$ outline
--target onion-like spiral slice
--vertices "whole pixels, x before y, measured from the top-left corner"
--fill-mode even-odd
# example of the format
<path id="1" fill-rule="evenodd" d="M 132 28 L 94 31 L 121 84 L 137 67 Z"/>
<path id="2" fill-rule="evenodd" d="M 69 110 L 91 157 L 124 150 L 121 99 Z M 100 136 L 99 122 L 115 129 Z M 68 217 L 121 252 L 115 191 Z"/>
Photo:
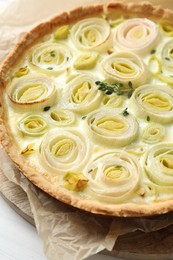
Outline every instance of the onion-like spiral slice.
<path id="1" fill-rule="evenodd" d="M 102 92 L 97 90 L 95 83 L 96 79 L 90 74 L 81 74 L 83 75 L 78 75 L 70 81 L 67 85 L 67 91 L 65 99 L 66 99 L 65 106 L 76 112 L 81 113 L 87 113 L 93 110 L 99 106 L 102 96 Z"/>
<path id="2" fill-rule="evenodd" d="M 52 130 L 51 130 L 45 135 L 43 140 L 40 146 L 39 152 L 39 158 L 44 168 L 51 173 L 54 174 L 58 173 L 59 174 L 65 173 L 71 171 L 81 171 L 89 158 L 90 147 L 85 138 L 80 132 L 71 130 L 71 129 L 64 130 L 61 128 L 57 128 Z"/>
<path id="3" fill-rule="evenodd" d="M 92 196 L 96 197 L 102 201 L 113 202 L 118 203 L 124 200 L 128 200 L 133 193 L 136 189 L 139 181 L 140 175 L 139 165 L 138 161 L 135 156 L 123 151 L 116 150 L 115 152 L 106 153 L 101 155 L 91 162 L 88 165 L 85 176 L 89 179 L 89 189 L 91 190 Z"/>
<path id="4" fill-rule="evenodd" d="M 132 112 L 137 116 L 139 116 L 146 119 L 148 115 L 151 119 L 161 123 L 168 123 L 173 121 L 173 90 L 169 87 L 165 85 L 155 85 L 147 84 L 149 85 L 144 85 L 135 90 L 130 100 L 129 107 Z"/>
<path id="5" fill-rule="evenodd" d="M 160 37 L 159 31 L 159 27 L 153 22 L 152 21 L 145 18 L 132 18 L 134 19 L 129 19 L 120 24 L 117 28 L 116 35 L 116 40 L 115 44 L 116 44 L 122 49 L 129 50 L 141 55 L 145 54 L 151 51 L 156 45 L 157 44 Z"/>
<path id="6" fill-rule="evenodd" d="M 18 129 L 23 133 L 30 136 L 39 136 L 45 134 L 48 130 L 48 125 L 45 118 L 43 116 L 36 114 L 28 114 L 28 113 L 22 117 L 18 122 Z"/>
<path id="7" fill-rule="evenodd" d="M 17 79 L 14 79 L 12 83 L 8 88 L 8 95 L 11 102 L 11 105 L 16 109 L 21 109 L 25 111 L 30 110 L 43 109 L 44 107 L 54 105 L 57 101 L 57 92 L 56 87 L 53 81 L 49 78 L 48 77 L 41 74 L 31 74 Z"/>
<path id="8" fill-rule="evenodd" d="M 101 51 L 105 50 L 109 47 L 111 46 L 112 40 L 111 29 L 108 23 L 105 19 L 99 18 L 89 18 L 81 20 L 74 25 L 73 26 L 71 30 L 71 38 L 73 42 L 73 43 L 76 47 L 77 48 L 84 51 L 89 50 L 94 50 Z"/>
<path id="9" fill-rule="evenodd" d="M 165 133 L 165 129 L 162 125 L 154 123 L 151 123 L 147 125 L 144 129 L 142 134 L 142 138 L 143 142 L 150 144 L 154 144 L 160 142 L 164 137 Z"/>
<path id="10" fill-rule="evenodd" d="M 63 44 L 56 43 L 52 43 L 48 42 L 50 43 L 44 43 L 36 45 L 33 49 L 31 49 L 30 53 L 28 58 L 30 66 L 34 69 L 38 70 L 43 73 L 50 74 L 58 74 L 63 72 L 69 66 L 69 62 L 71 62 L 72 56 L 71 52 L 69 47 Z"/>
<path id="11" fill-rule="evenodd" d="M 158 189 L 163 192 L 170 193 L 172 193 L 173 189 L 173 144 L 167 144 L 163 143 L 154 146 L 146 153 L 143 159 L 144 161 L 144 168 L 146 173 L 152 182 L 156 184 Z"/>
<path id="12" fill-rule="evenodd" d="M 137 55 L 131 52 L 117 52 L 119 53 L 114 53 L 105 58 L 102 62 L 101 65 L 103 72 L 105 75 L 106 79 L 112 83 L 119 82 L 123 83 L 127 85 L 129 81 L 131 81 L 133 85 L 133 87 L 137 87 L 147 81 L 149 77 L 149 73 L 144 63 L 141 58 Z"/>
<path id="13" fill-rule="evenodd" d="M 93 139 L 103 143 L 105 146 L 105 144 L 113 146 L 118 147 L 124 146 L 130 143 L 134 140 L 136 139 L 138 132 L 138 124 L 132 115 L 124 116 L 116 113 L 111 110 L 97 110 L 87 116 L 87 121 L 86 119 L 87 127 L 93 138 Z"/>
<path id="14" fill-rule="evenodd" d="M 55 108 L 51 110 L 50 113 L 51 122 L 56 125 L 60 127 L 61 126 L 67 126 L 72 125 L 75 121 L 75 116 L 73 112 L 69 110 L 65 109 Z"/>

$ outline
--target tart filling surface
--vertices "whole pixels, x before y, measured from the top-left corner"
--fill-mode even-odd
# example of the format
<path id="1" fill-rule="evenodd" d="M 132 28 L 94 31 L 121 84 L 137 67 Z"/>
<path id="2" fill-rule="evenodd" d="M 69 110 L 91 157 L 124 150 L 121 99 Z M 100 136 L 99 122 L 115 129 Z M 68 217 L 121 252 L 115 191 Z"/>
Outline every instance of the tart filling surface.
<path id="1" fill-rule="evenodd" d="M 171 23 L 172 13 L 147 3 L 133 4 L 115 3 L 109 5 L 104 9 L 102 5 L 92 6 L 75 10 L 68 14 L 65 13 L 34 29 L 26 35 L 13 52 L 7 58 L 1 68 L 1 101 L 2 105 L 1 122 L 1 138 L 4 148 L 15 163 L 34 184 L 59 200 L 90 212 L 106 215 L 123 216 L 137 216 L 159 214 L 167 212 L 173 209 L 173 80 L 173 27 Z M 143 12 L 145 8 L 145 18 Z"/>

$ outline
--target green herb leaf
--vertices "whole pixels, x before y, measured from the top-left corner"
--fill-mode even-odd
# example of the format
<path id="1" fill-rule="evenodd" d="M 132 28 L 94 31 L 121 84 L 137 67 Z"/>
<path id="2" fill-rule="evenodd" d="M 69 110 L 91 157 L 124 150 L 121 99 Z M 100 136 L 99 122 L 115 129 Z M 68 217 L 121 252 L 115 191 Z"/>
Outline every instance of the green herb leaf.
<path id="1" fill-rule="evenodd" d="M 165 61 L 166 60 L 170 61 L 170 58 L 169 57 L 165 57 Z"/>
<path id="2" fill-rule="evenodd" d="M 133 92 L 134 91 L 132 91 L 128 93 L 128 98 L 130 98 L 132 96 Z"/>
<path id="3" fill-rule="evenodd" d="M 118 169 L 122 167 L 121 165 L 116 165 L 114 168 Z"/>
<path id="4" fill-rule="evenodd" d="M 50 106 L 46 106 L 48 107 L 44 107 L 44 109 L 42 110 L 47 111 L 50 109 Z"/>
<path id="5" fill-rule="evenodd" d="M 156 52 L 156 50 L 154 49 L 152 50 L 151 50 L 150 54 L 155 54 Z"/>
<path id="6" fill-rule="evenodd" d="M 132 86 L 132 82 L 130 81 L 129 80 L 128 85 L 130 88 L 134 88 Z"/>
<path id="7" fill-rule="evenodd" d="M 107 95 L 111 95 L 113 92 L 109 90 L 104 93 Z"/>
<path id="8" fill-rule="evenodd" d="M 81 120 L 82 118 L 82 120 L 86 119 L 87 116 L 82 116 Z"/>
<path id="9" fill-rule="evenodd" d="M 46 68 L 49 70 L 53 70 L 53 68 L 51 67 Z"/>
<path id="10" fill-rule="evenodd" d="M 94 170 L 92 169 L 91 169 L 87 172 L 90 173 Z"/>
<path id="11" fill-rule="evenodd" d="M 150 117 L 148 115 L 147 117 L 147 121 L 149 122 L 150 121 Z"/>
<path id="12" fill-rule="evenodd" d="M 126 110 L 129 108 L 125 108 L 127 109 L 124 109 L 122 114 L 124 115 L 122 116 L 128 116 L 129 114 L 130 113 Z"/>
<path id="13" fill-rule="evenodd" d="M 98 90 L 104 91 L 106 95 L 110 95 L 114 93 L 118 95 L 122 95 L 126 94 L 128 97 L 128 95 L 131 96 L 133 91 L 132 83 L 130 80 L 128 83 L 128 88 L 126 87 L 124 87 L 123 83 L 119 82 L 118 82 L 111 84 L 106 83 L 106 82 L 97 81 L 94 83 L 98 86 Z"/>
<path id="14" fill-rule="evenodd" d="M 54 57 L 56 56 L 56 52 L 54 50 L 50 52 L 50 54 L 53 58 Z"/>

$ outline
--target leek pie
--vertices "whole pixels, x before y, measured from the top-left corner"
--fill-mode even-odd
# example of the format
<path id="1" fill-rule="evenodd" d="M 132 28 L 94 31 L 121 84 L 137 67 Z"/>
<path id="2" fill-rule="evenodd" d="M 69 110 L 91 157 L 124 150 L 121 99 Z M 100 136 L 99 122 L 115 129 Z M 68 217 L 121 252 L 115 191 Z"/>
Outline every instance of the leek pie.
<path id="1" fill-rule="evenodd" d="M 92 213 L 114 216 L 144 216 L 164 213 L 173 210 L 173 22 L 173 13 L 158 6 L 153 6 L 146 2 L 135 3 L 115 2 L 103 6 L 102 4 L 85 7 L 80 7 L 68 13 L 63 13 L 40 25 L 27 33 L 5 60 L 0 69 L 0 89 L 1 107 L 0 134 L 2 145 L 15 164 L 31 182 L 52 196 L 65 203 Z"/>

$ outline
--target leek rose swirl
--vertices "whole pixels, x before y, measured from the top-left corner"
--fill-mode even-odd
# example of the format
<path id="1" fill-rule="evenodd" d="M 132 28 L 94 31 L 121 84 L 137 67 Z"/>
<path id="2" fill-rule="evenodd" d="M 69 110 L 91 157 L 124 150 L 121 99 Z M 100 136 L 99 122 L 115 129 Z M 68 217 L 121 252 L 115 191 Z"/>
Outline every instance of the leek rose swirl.
<path id="1" fill-rule="evenodd" d="M 50 111 L 50 113 L 51 123 L 56 125 L 60 127 L 61 126 L 68 126 L 73 124 L 74 122 L 75 124 L 75 115 L 72 111 L 58 108 L 55 108 Z"/>
<path id="2" fill-rule="evenodd" d="M 142 136 L 142 141 L 149 144 L 152 144 L 160 142 L 164 137 L 165 135 L 165 129 L 162 125 L 154 123 L 151 123 L 147 125 L 144 129 L 141 138 Z"/>
<path id="3" fill-rule="evenodd" d="M 66 107 L 78 113 L 87 113 L 93 110 L 99 106 L 102 98 L 102 94 L 101 92 L 97 90 L 95 83 L 96 79 L 90 74 L 81 74 L 83 75 L 78 75 L 68 82 L 67 87 L 67 91 L 65 94 L 65 107 Z"/>
<path id="4" fill-rule="evenodd" d="M 41 164 L 48 171 L 53 174 L 60 173 L 58 174 L 65 173 L 71 171 L 81 171 L 87 162 L 89 158 L 90 147 L 85 137 L 79 132 L 74 130 L 74 131 L 70 129 L 64 130 L 61 128 L 56 127 L 56 129 L 51 130 L 45 135 L 43 140 L 40 146 L 39 153 L 39 157 Z"/>
<path id="5" fill-rule="evenodd" d="M 130 199 L 131 196 L 136 189 L 137 188 L 140 176 L 139 163 L 136 157 L 124 151 L 117 150 L 114 152 L 106 153 L 101 155 L 88 164 L 88 166 L 86 170 L 86 174 L 85 174 L 89 181 L 89 188 L 92 195 L 103 201 L 118 203 L 122 202 L 122 201 Z"/>
<path id="6" fill-rule="evenodd" d="M 160 38 L 159 27 L 153 22 L 152 21 L 145 18 L 132 18 L 134 19 L 129 19 L 120 24 L 117 28 L 115 38 L 115 46 L 116 44 L 122 49 L 129 50 L 141 55 L 145 54 L 151 51 L 157 44 Z"/>
<path id="7" fill-rule="evenodd" d="M 45 118 L 43 116 L 35 114 L 30 114 L 26 113 L 18 122 L 18 129 L 23 133 L 30 136 L 39 136 L 45 134 L 48 130 L 48 125 Z"/>
<path id="8" fill-rule="evenodd" d="M 21 109 L 25 111 L 35 110 L 42 109 L 46 106 L 50 106 L 54 105 L 57 101 L 57 92 L 56 87 L 53 80 L 48 77 L 41 74 L 31 74 L 29 75 L 21 77 L 23 78 L 18 78 L 13 80 L 11 85 L 8 88 L 8 96 L 12 106 L 16 109 Z"/>
<path id="9" fill-rule="evenodd" d="M 130 100 L 129 105 L 130 111 L 136 115 L 146 119 L 148 115 L 154 121 L 162 123 L 162 124 L 172 122 L 173 120 L 173 90 L 169 87 L 166 85 L 153 85 L 147 84 L 149 85 L 144 85 L 135 90 Z"/>
<path id="10" fill-rule="evenodd" d="M 173 189 L 173 144 L 162 143 L 154 146 L 146 153 L 143 159 L 144 167 L 146 173 L 150 180 L 157 185 L 157 189 L 163 192 L 170 193 L 172 193 Z"/>
<path id="11" fill-rule="evenodd" d="M 73 43 L 76 48 L 82 50 L 86 51 L 90 50 L 103 51 L 110 47 L 112 44 L 112 39 L 111 30 L 110 26 L 106 20 L 101 18 L 87 18 L 89 19 L 84 19 L 76 23 L 71 29 L 71 38 Z"/>
<path id="12" fill-rule="evenodd" d="M 36 45 L 33 49 L 32 48 L 28 57 L 29 63 L 32 68 L 36 70 L 38 70 L 43 73 L 50 74 L 58 74 L 64 72 L 69 66 L 70 61 L 71 63 L 72 55 L 69 47 L 65 45 L 57 43 L 43 43 Z"/>
<path id="13" fill-rule="evenodd" d="M 131 115 L 125 116 L 116 113 L 111 110 L 97 110 L 87 116 L 87 120 L 85 120 L 87 125 L 87 129 L 95 141 L 96 140 L 104 144 L 104 145 L 108 145 L 116 147 L 119 147 L 124 146 L 130 143 L 136 139 L 138 132 L 138 124 L 136 120 Z"/>
<path id="14" fill-rule="evenodd" d="M 130 80 L 135 88 L 144 83 L 147 81 L 150 75 L 145 64 L 139 56 L 131 52 L 117 52 L 119 53 L 114 53 L 105 58 L 102 62 L 101 65 L 102 70 L 105 76 L 107 81 L 112 82 L 110 83 L 120 82 L 126 85 L 127 85 Z"/>

